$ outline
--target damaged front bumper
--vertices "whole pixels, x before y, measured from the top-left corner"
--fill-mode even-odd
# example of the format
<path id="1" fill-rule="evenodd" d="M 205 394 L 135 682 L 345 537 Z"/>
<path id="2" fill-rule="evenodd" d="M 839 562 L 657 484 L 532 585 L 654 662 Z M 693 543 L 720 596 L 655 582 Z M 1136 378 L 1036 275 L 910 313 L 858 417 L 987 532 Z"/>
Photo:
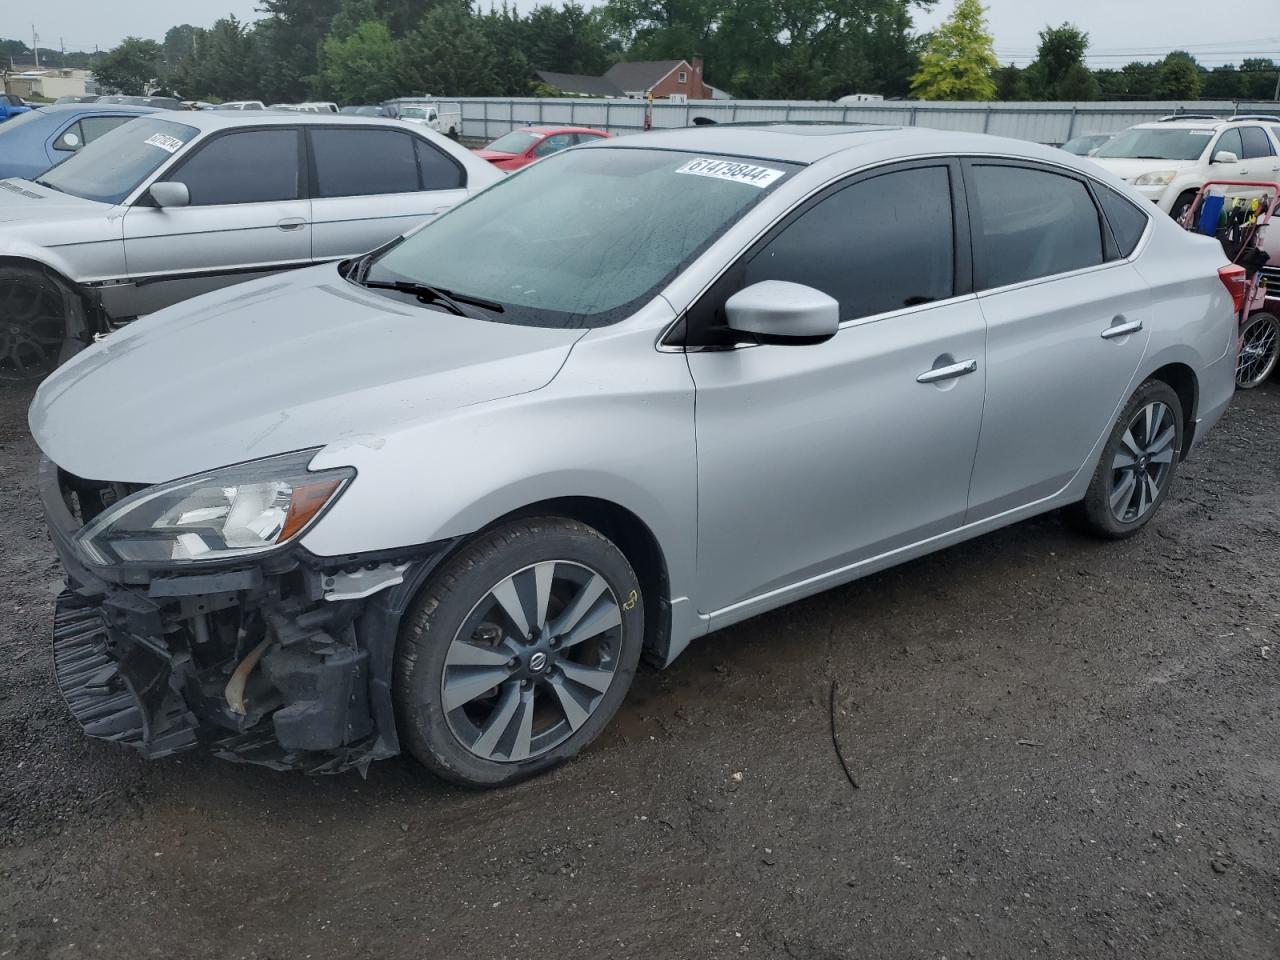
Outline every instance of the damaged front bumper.
<path id="1" fill-rule="evenodd" d="M 447 544 L 434 544 L 386 555 L 319 558 L 296 546 L 254 561 L 176 571 L 88 567 L 71 542 L 76 531 L 113 496 L 114 485 L 76 479 L 45 459 L 40 466 L 40 489 L 50 534 L 66 571 L 66 589 L 57 599 L 53 635 L 55 674 L 69 708 L 90 736 L 113 741 L 155 758 L 202 746 L 223 758 L 315 773 L 338 772 L 399 753 L 391 696 L 392 663 L 399 622 L 414 593 L 444 553 Z"/>

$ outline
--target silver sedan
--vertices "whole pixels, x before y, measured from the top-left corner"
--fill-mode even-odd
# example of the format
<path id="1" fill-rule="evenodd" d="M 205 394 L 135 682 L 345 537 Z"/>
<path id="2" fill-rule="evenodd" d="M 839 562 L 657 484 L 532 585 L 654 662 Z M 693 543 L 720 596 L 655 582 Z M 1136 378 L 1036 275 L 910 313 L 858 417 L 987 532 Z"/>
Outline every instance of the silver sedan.
<path id="1" fill-rule="evenodd" d="M 47 457 L 42 485 L 51 531 L 69 575 L 54 631 L 59 684 L 88 730 L 156 756 L 204 743 L 238 759 L 315 771 L 343 769 L 406 750 L 439 775 L 474 786 L 510 783 L 569 759 L 594 738 L 621 704 L 641 656 L 662 667 L 705 633 L 1057 507 L 1097 537 L 1136 535 L 1171 495 L 1179 466 L 1221 416 L 1233 395 L 1239 276 L 1214 240 L 1187 234 L 1119 180 L 1061 151 L 979 136 L 888 127 L 699 127 L 579 146 L 515 174 L 384 251 L 199 298 L 135 323 L 78 356 L 45 381 L 30 412 L 33 435 Z"/>
<path id="2" fill-rule="evenodd" d="M 105 134 L 35 180 L 0 179 L 0 380 L 36 377 L 48 372 L 61 353 L 117 321 L 147 314 L 195 295 L 266 274 L 368 252 L 500 178 L 493 168 L 453 142 L 421 126 L 374 118 L 234 112 L 161 112 L 132 121 Z"/>

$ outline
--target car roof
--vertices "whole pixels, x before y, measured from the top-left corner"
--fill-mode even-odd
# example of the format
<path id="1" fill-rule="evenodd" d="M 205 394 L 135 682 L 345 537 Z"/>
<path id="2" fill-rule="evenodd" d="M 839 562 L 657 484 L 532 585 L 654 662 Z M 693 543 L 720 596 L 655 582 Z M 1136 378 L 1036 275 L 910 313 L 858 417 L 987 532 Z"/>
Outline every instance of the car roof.
<path id="1" fill-rule="evenodd" d="M 574 149 L 614 149 L 645 148 L 698 152 L 809 165 L 839 153 L 860 152 L 868 162 L 895 157 L 942 155 L 995 155 L 1046 161 L 1058 165 L 1077 165 L 1070 154 L 1041 144 L 980 134 L 915 127 L 792 122 L 707 125 L 666 130 L 596 141 Z M 1081 169 L 1096 175 L 1096 167 L 1080 164 Z"/>
<path id="2" fill-rule="evenodd" d="M 79 113 L 87 114 L 94 113 L 133 114 L 142 115 L 160 112 L 160 108 L 128 104 L 117 104 L 93 102 L 80 102 L 43 105 L 37 108 L 37 112 L 44 114 Z"/>
<path id="3" fill-rule="evenodd" d="M 197 128 L 203 132 L 236 127 L 256 127 L 277 125 L 294 126 L 301 124 L 310 124 L 366 126 L 377 125 L 399 130 L 415 130 L 417 126 L 393 119 L 326 112 L 311 113 L 292 111 L 275 112 L 268 110 L 201 110 L 197 111 L 161 111 L 165 118 Z"/>

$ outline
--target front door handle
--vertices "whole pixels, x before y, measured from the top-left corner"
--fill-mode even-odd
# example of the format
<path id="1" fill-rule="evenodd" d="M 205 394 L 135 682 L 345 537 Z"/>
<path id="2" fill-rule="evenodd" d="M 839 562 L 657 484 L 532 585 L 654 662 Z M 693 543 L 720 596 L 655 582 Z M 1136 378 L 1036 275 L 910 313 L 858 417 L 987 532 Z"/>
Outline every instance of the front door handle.
<path id="1" fill-rule="evenodd" d="M 1143 324 L 1141 320 L 1127 322 L 1122 314 L 1114 319 L 1112 325 L 1101 333 L 1101 337 L 1108 340 L 1123 337 L 1143 330 Z"/>
<path id="2" fill-rule="evenodd" d="M 296 230 L 304 226 L 306 222 L 304 218 L 287 218 L 278 221 L 276 225 L 278 229 L 285 231 L 291 231 Z"/>
<path id="3" fill-rule="evenodd" d="M 916 379 L 919 384 L 930 384 L 953 379 L 976 372 L 978 365 L 976 359 L 971 359 L 932 369 L 919 375 Z"/>

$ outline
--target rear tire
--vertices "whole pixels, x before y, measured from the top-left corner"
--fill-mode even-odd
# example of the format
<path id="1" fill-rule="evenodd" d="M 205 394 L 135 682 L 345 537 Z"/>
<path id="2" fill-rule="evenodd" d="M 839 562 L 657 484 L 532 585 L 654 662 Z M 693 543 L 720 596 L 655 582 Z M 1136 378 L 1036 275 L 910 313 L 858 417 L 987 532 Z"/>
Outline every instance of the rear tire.
<path id="1" fill-rule="evenodd" d="M 1280 358 L 1280 319 L 1268 312 L 1258 312 L 1249 316 L 1245 322 L 1240 337 L 1240 350 L 1237 361 L 1236 374 L 1237 387 L 1241 389 L 1252 389 L 1264 382 L 1272 375 Z"/>
<path id="2" fill-rule="evenodd" d="M 1148 523 L 1168 495 L 1175 478 L 1183 441 L 1183 411 L 1177 393 L 1164 381 L 1148 380 L 1136 391 L 1119 415 L 1104 449 L 1084 499 L 1069 510 L 1070 518 L 1087 533 L 1106 539 L 1123 539 L 1134 535 Z"/>
<path id="3" fill-rule="evenodd" d="M 638 663 L 643 641 L 643 601 L 637 576 L 620 550 L 592 527 L 565 518 L 549 517 L 510 522 L 466 545 L 429 580 L 403 623 L 396 651 L 393 690 L 399 736 L 406 750 L 439 777 L 470 787 L 495 787 L 531 777 L 570 759 L 597 736 L 623 702 Z"/>

